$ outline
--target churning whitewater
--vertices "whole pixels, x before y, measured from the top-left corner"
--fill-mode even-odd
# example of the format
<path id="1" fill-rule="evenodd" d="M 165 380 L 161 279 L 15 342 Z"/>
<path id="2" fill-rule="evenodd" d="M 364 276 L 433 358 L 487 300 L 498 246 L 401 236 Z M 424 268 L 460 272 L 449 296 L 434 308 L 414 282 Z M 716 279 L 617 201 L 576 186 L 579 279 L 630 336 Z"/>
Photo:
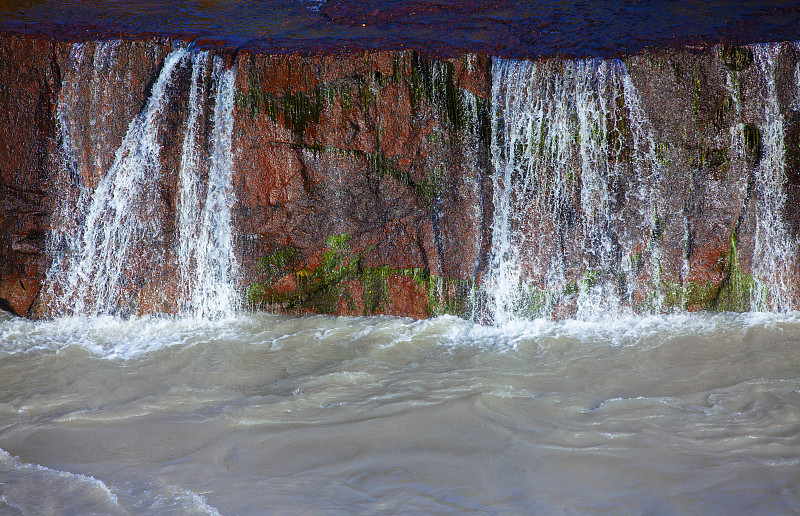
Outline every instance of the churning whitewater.
<path id="1" fill-rule="evenodd" d="M 74 513 L 114 514 L 393 513 L 458 514 L 475 511 L 506 514 L 526 513 L 795 514 L 800 508 L 800 317 L 756 313 L 622 318 L 610 322 L 535 321 L 490 328 L 449 316 L 419 321 L 389 317 L 294 317 L 254 314 L 207 322 L 189 319 L 77 317 L 38 322 L 6 317 L 0 323 L 0 480 L 0 509 L 11 514 Z"/>

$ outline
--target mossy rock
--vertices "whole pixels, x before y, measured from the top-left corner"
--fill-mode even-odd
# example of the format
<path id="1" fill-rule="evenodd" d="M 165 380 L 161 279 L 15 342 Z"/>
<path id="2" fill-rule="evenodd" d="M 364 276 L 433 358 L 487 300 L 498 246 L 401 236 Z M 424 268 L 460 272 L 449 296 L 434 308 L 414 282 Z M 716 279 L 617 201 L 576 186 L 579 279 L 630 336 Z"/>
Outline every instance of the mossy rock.
<path id="1" fill-rule="evenodd" d="M 750 48 L 742 46 L 720 45 L 716 48 L 717 56 L 726 68 L 731 71 L 739 72 L 748 68 L 753 62 L 754 57 L 753 52 Z"/>
<path id="2" fill-rule="evenodd" d="M 761 159 L 763 150 L 762 135 L 760 130 L 754 123 L 749 123 L 744 126 L 744 135 L 745 145 L 748 157 L 757 165 Z"/>
<path id="3" fill-rule="evenodd" d="M 299 250 L 291 246 L 285 246 L 264 257 L 260 263 L 264 281 L 251 284 L 246 290 L 246 297 L 253 307 L 268 308 L 272 306 L 291 312 L 336 313 L 343 303 L 352 312 L 362 305 L 364 315 L 372 315 L 385 312 L 390 308 L 389 287 L 393 278 L 411 278 L 427 295 L 428 301 L 426 309 L 429 316 L 445 314 L 462 315 L 467 313 L 472 286 L 472 281 L 433 277 L 426 269 L 417 268 L 395 269 L 387 266 L 377 267 L 365 267 L 365 257 L 372 251 L 371 246 L 360 253 L 353 252 L 350 246 L 351 236 L 346 234 L 337 234 L 326 238 L 326 246 L 329 250 L 322 255 L 320 265 L 313 269 L 304 264 Z M 275 283 L 290 274 L 296 288 L 288 292 L 275 290 Z M 359 285 L 362 289 L 361 304 L 357 302 L 350 287 Z"/>
<path id="4" fill-rule="evenodd" d="M 718 311 L 746 312 L 751 309 L 751 293 L 754 287 L 754 280 L 753 276 L 744 274 L 739 267 L 736 230 L 730 236 L 730 247 L 728 255 L 726 259 L 726 276 L 712 305 L 712 309 Z"/>

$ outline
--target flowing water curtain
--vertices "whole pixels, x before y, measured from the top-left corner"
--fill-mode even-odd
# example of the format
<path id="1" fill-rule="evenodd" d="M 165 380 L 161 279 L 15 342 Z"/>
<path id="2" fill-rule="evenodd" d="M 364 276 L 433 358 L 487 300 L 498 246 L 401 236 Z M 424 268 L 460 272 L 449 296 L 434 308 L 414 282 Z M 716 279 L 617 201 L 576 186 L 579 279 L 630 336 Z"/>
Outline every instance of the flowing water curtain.
<path id="1" fill-rule="evenodd" d="M 193 306 L 193 293 L 197 282 L 194 272 L 196 268 L 195 252 L 202 220 L 201 200 L 206 196 L 205 188 L 207 172 L 203 165 L 208 159 L 204 138 L 206 121 L 205 112 L 206 91 L 205 84 L 209 70 L 209 52 L 200 52 L 192 56 L 192 72 L 187 123 L 182 147 L 181 162 L 179 172 L 178 226 L 179 240 L 178 252 L 179 272 L 179 310 L 183 313 L 191 313 Z"/>
<path id="2" fill-rule="evenodd" d="M 579 318 L 590 319 L 630 310 L 638 280 L 633 248 L 642 242 L 642 235 L 650 235 L 656 219 L 655 182 L 657 178 L 652 131 L 639 102 L 638 94 L 622 63 L 602 60 L 533 62 L 493 60 L 492 158 L 495 171 L 492 258 L 484 289 L 484 315 L 500 324 L 518 318 L 549 316 L 558 306 L 567 307 Z M 660 311 L 659 299 L 655 295 L 645 310 Z M 658 247 L 651 242 L 650 260 L 658 260 Z M 626 188 L 624 205 L 619 203 L 618 188 Z M 658 292 L 658 278 L 650 279 Z"/>
<path id="3" fill-rule="evenodd" d="M 114 72 L 113 64 L 120 40 L 72 44 L 67 65 L 68 69 L 62 73 L 63 81 L 56 106 L 56 126 L 60 151 L 58 172 L 55 179 L 58 196 L 47 239 L 47 250 L 52 259 L 44 284 L 43 297 L 50 305 L 49 310 L 51 314 L 74 313 L 73 305 L 74 290 L 69 287 L 70 272 L 74 267 L 72 260 L 81 253 L 82 230 L 93 191 L 87 183 L 96 177 L 95 170 L 102 169 L 100 159 L 79 151 L 86 148 L 93 149 L 97 143 L 108 136 L 104 124 L 95 124 L 101 115 L 103 100 L 111 94 L 114 87 L 108 76 Z M 80 119 L 89 119 L 93 129 L 92 133 L 83 139 L 73 137 L 79 130 Z"/>
<path id="4" fill-rule="evenodd" d="M 56 179 L 56 189 L 60 195 L 52 219 L 52 226 L 47 238 L 47 251 L 52 258 L 44 286 L 44 298 L 50 300 L 62 300 L 67 268 L 69 257 L 79 252 L 80 226 L 84 214 L 75 208 L 87 205 L 86 198 L 91 194 L 83 185 L 79 173 L 75 148 L 68 125 L 67 102 L 59 101 L 56 106 L 56 123 L 60 152 L 58 173 Z M 68 62 L 70 66 L 78 71 L 84 59 L 85 43 L 79 43 L 72 46 Z M 65 81 L 61 89 L 60 96 L 74 99 L 78 97 L 77 81 Z"/>
<path id="5" fill-rule="evenodd" d="M 148 197 L 160 174 L 158 134 L 161 128 L 164 108 L 169 101 L 167 91 L 176 70 L 189 54 L 185 49 L 178 49 L 167 57 L 144 108 L 132 121 L 108 171 L 100 180 L 92 192 L 85 191 L 77 201 L 76 210 L 82 213 L 82 220 L 60 264 L 61 270 L 55 277 L 48 277 L 48 284 L 60 283 L 57 297 L 53 301 L 55 313 L 92 315 L 118 312 L 123 304 L 118 286 L 127 280 L 123 273 L 139 257 L 131 249 L 143 238 L 157 238 L 161 230 Z M 66 121 L 62 120 L 59 128 L 62 133 L 62 147 L 67 160 L 71 149 L 64 147 L 70 141 Z"/>
<path id="6" fill-rule="evenodd" d="M 168 55 L 143 110 L 132 121 L 109 169 L 93 190 L 81 182 L 65 105 L 76 102 L 74 97 L 59 103 L 58 122 L 63 154 L 62 180 L 74 186 L 57 216 L 60 229 L 51 234 L 50 246 L 54 259 L 46 280 L 53 314 L 80 314 L 123 313 L 135 310 L 136 285 L 130 286 L 130 272 L 151 264 L 162 265 L 166 258 L 154 241 L 165 238 L 165 222 L 152 203 L 161 175 L 159 137 L 167 129 L 163 112 L 171 101 L 169 92 L 178 70 L 190 63 L 192 71 L 178 182 L 178 302 L 181 313 L 210 318 L 230 314 L 239 303 L 234 285 L 237 271 L 231 236 L 231 207 L 234 201 L 232 186 L 232 137 L 235 70 L 225 68 L 221 58 L 211 58 L 208 52 L 192 53 L 181 47 Z M 209 95 L 206 90 L 209 76 L 214 104 L 212 119 L 208 122 L 205 108 Z M 75 46 L 73 60 L 82 60 L 83 47 Z M 78 92 L 78 86 L 66 84 L 64 90 L 69 96 L 71 88 Z M 113 62 L 113 56 L 106 56 L 101 62 Z M 99 45 L 96 54 L 108 52 Z M 91 89 L 98 87 L 93 80 Z"/>
<path id="7" fill-rule="evenodd" d="M 238 272 L 238 266 L 233 247 L 231 209 L 235 199 L 232 183 L 233 168 L 232 145 L 235 69 L 226 69 L 220 58 L 214 58 L 214 98 L 213 125 L 209 147 L 209 165 L 204 200 L 199 214 L 200 230 L 196 238 L 190 238 L 190 243 L 184 247 L 192 248 L 195 280 L 191 293 L 191 314 L 202 317 L 219 317 L 231 315 L 240 302 L 235 283 Z M 181 262 L 188 258 L 181 255 Z M 183 234 L 181 240 L 183 249 Z"/>
<path id="8" fill-rule="evenodd" d="M 759 311 L 785 311 L 795 308 L 796 287 L 793 283 L 796 278 L 797 245 L 790 236 L 784 217 L 786 207 L 786 157 L 784 117 L 781 113 L 776 82 L 776 74 L 781 44 L 757 45 L 753 47 L 754 56 L 764 82 L 763 112 L 765 116 L 758 125 L 761 141 L 761 158 L 755 169 L 756 221 L 755 247 L 753 254 L 753 280 L 750 295 L 751 309 Z M 800 95 L 799 86 L 794 84 L 795 96 Z"/>

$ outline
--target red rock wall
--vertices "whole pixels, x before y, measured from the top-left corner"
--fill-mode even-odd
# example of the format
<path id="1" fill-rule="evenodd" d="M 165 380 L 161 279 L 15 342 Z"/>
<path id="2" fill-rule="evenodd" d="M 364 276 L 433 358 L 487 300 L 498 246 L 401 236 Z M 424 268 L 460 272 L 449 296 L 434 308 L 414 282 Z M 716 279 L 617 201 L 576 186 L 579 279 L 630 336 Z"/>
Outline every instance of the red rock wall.
<path id="1" fill-rule="evenodd" d="M 484 56 L 466 56 L 438 61 L 412 52 L 371 52 L 330 55 L 260 55 L 243 52 L 223 54 L 229 66 L 236 66 L 236 102 L 234 112 L 234 234 L 243 296 L 252 305 L 292 313 L 393 314 L 420 317 L 445 311 L 459 312 L 487 269 L 492 211 L 490 140 L 491 58 Z M 746 54 L 715 48 L 702 50 L 653 52 L 623 59 L 648 115 L 663 170 L 659 182 L 659 231 L 641 235 L 636 301 L 648 297 L 647 289 L 658 288 L 672 300 L 664 309 L 747 309 L 734 287 L 752 274 L 759 196 L 753 184 L 763 143 L 743 133 L 761 124 L 765 107 L 763 73 Z M 0 48 L 0 308 L 30 316 L 48 315 L 48 300 L 40 293 L 52 256 L 46 235 L 63 222 L 61 203 L 75 199 L 76 184 L 93 187 L 107 170 L 132 119 L 140 112 L 173 42 L 158 40 L 71 44 L 2 34 Z M 162 174 L 152 200 L 161 218 L 159 234 L 141 245 L 158 251 L 159 260 L 145 259 L 128 281 L 134 312 L 174 311 L 176 233 L 177 173 L 186 118 L 185 103 L 171 102 L 166 114 L 167 129 L 160 135 Z M 796 83 L 798 50 L 788 43 L 777 52 L 776 81 L 783 126 L 787 203 L 781 216 L 795 240 L 800 229 L 800 101 Z M 64 174 L 57 108 L 59 104 L 75 150 L 75 177 Z M 191 66 L 182 68 L 169 93 L 174 100 L 188 97 Z M 656 240 L 661 254 L 658 286 L 649 254 Z M 619 209 L 624 209 L 626 177 L 616 178 Z M 729 82 L 735 80 L 740 106 L 735 112 Z M 574 308 L 567 301 L 552 315 L 569 316 Z M 579 252 L 566 247 L 551 252 Z"/>
<path id="2" fill-rule="evenodd" d="M 324 311 L 351 313 L 385 313 L 420 316 L 429 314 L 431 277 L 471 280 L 480 260 L 485 213 L 479 208 L 486 184 L 486 138 L 476 132 L 476 117 L 486 114 L 490 60 L 474 57 L 437 62 L 410 52 L 370 53 L 346 56 L 265 56 L 242 53 L 225 59 L 237 69 L 234 144 L 235 229 L 242 288 L 265 279 L 260 260 L 289 245 L 298 251 L 296 269 L 316 269 L 325 258 L 327 238 L 347 234 L 349 256 L 360 273 L 381 270 L 381 300 L 368 306 L 358 292 L 371 290 L 357 274 L 335 280 L 348 290 L 347 303 L 340 294 Z M 40 292 L 54 250 L 46 246 L 49 229 L 78 223 L 62 211 L 62 203 L 76 202 L 79 184 L 91 190 L 108 170 L 131 121 L 143 106 L 172 43 L 159 40 L 69 44 L 6 35 L 0 45 L 3 55 L 0 74 L 3 95 L 0 107 L 7 118 L 0 129 L 4 137 L 2 176 L 2 261 L 0 297 L 6 308 L 23 315 L 53 315 L 48 296 Z M 186 115 L 185 103 L 174 101 L 167 110 L 168 130 L 160 135 L 162 176 L 151 201 L 159 205 L 161 236 L 139 243 L 143 258 L 159 248 L 158 260 L 146 259 L 129 271 L 126 284 L 135 312 L 170 311 L 177 305 L 164 299 L 176 295 L 175 232 L 178 169 Z M 188 98 L 191 67 L 184 67 L 169 93 L 175 99 Z M 75 171 L 65 171 L 59 122 L 70 139 Z M 317 304 L 285 304 L 270 308 L 295 312 L 319 311 Z"/>
<path id="3" fill-rule="evenodd" d="M 55 46 L 47 41 L 38 41 L 17 37 L 5 37 L 0 48 L 0 302 L 1 308 L 21 314 L 27 314 L 39 291 L 47 263 L 44 249 L 50 221 L 52 192 L 51 187 L 51 175 L 56 166 L 53 159 L 56 150 L 55 129 L 53 114 L 61 83 L 60 72 L 55 57 Z"/>

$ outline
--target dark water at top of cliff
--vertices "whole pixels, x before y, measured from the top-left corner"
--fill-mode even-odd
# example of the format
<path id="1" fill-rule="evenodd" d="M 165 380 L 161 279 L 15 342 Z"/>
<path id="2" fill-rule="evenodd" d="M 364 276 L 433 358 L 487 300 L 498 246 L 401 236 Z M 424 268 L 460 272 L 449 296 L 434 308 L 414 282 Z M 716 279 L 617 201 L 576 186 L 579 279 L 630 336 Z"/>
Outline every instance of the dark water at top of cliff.
<path id="1" fill-rule="evenodd" d="M 649 47 L 716 44 L 721 42 L 735 44 L 800 39 L 800 2 L 787 0 L 767 2 L 738 2 L 718 0 L 666 1 L 655 2 L 618 0 L 600 2 L 548 0 L 173 0 L 11 0 L 0 3 L 0 31 L 19 32 L 71 40 L 110 37 L 174 36 L 193 39 L 202 44 L 276 52 L 335 52 L 339 50 L 411 48 L 432 53 L 485 52 L 506 57 L 561 55 L 574 57 L 607 56 L 637 52 Z"/>

